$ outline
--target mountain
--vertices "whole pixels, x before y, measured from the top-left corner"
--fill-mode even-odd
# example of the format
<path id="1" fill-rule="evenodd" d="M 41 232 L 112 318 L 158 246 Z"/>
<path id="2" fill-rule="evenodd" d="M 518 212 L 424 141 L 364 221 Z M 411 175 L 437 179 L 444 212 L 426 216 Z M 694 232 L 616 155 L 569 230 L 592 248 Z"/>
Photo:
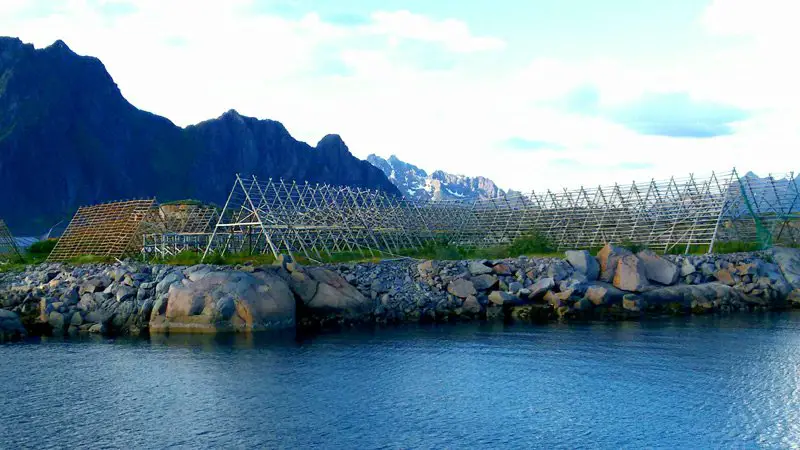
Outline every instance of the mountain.
<path id="1" fill-rule="evenodd" d="M 398 195 L 398 191 L 379 169 L 353 156 L 338 135 L 327 135 L 314 147 L 295 140 L 279 122 L 244 117 L 232 110 L 215 119 L 184 128 L 178 127 L 166 118 L 137 109 L 125 99 L 102 63 L 96 58 L 77 55 L 61 40 L 42 50 L 16 39 L 0 37 L 0 215 L 16 234 L 38 234 L 74 212 L 78 206 L 113 200 L 156 196 L 161 201 L 189 198 L 223 204 L 231 188 L 236 173 L 319 183 L 344 184 L 383 190 Z"/>
<path id="2" fill-rule="evenodd" d="M 503 195 L 503 191 L 496 186 L 493 181 L 484 177 L 469 177 L 462 175 L 454 175 L 438 170 L 430 174 L 414 165 L 401 161 L 394 154 L 387 159 L 372 154 L 367 157 L 367 161 L 382 171 L 404 196 L 411 199 L 424 201 L 431 200 L 435 201 L 448 200 L 468 200 L 494 198 Z"/>

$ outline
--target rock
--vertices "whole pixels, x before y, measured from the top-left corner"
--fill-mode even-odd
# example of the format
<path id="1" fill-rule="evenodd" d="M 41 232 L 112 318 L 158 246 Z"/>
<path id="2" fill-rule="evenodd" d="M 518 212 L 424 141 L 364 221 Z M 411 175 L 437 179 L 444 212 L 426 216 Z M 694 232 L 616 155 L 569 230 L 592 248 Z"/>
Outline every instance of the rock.
<path id="1" fill-rule="evenodd" d="M 792 248 L 776 247 L 771 250 L 771 254 L 772 258 L 779 268 L 785 278 L 795 289 L 800 288 L 800 249 Z"/>
<path id="2" fill-rule="evenodd" d="M 696 269 L 695 265 L 691 263 L 691 262 L 688 258 L 683 260 L 681 267 L 681 276 L 687 276 L 695 273 Z"/>
<path id="3" fill-rule="evenodd" d="M 72 314 L 70 322 L 70 324 L 75 326 L 79 326 L 83 325 L 83 318 L 80 313 L 76 311 L 76 312 Z"/>
<path id="4" fill-rule="evenodd" d="M 462 307 L 463 311 L 467 313 L 474 314 L 478 314 L 481 310 L 481 306 L 476 297 L 470 294 L 464 301 Z"/>
<path id="5" fill-rule="evenodd" d="M 105 334 L 106 330 L 104 325 L 100 323 L 98 323 L 93 325 L 88 329 L 89 333 L 96 334 Z"/>
<path id="6" fill-rule="evenodd" d="M 540 298 L 546 294 L 547 292 L 555 287 L 555 283 L 554 279 L 549 277 L 545 277 L 540 279 L 533 284 L 529 287 L 530 293 L 528 297 L 531 299 L 535 299 Z"/>
<path id="7" fill-rule="evenodd" d="M 585 275 L 590 282 L 598 279 L 600 272 L 600 266 L 597 260 L 588 251 L 584 250 L 579 251 L 575 250 L 565 251 L 566 259 L 575 270 L 575 271 Z"/>
<path id="8" fill-rule="evenodd" d="M 418 272 L 421 277 L 431 277 L 437 275 L 439 270 L 438 263 L 435 261 L 430 260 L 426 260 L 418 264 L 417 268 Z"/>
<path id="9" fill-rule="evenodd" d="M 81 284 L 79 290 L 79 294 L 101 292 L 107 287 L 110 281 L 109 279 L 98 277 L 93 277 L 95 278 L 90 278 Z"/>
<path id="10" fill-rule="evenodd" d="M 66 329 L 66 325 L 64 317 L 61 313 L 54 311 L 49 313 L 48 319 L 48 323 L 53 330 L 53 334 L 63 334 Z"/>
<path id="11" fill-rule="evenodd" d="M 798 289 L 795 289 L 788 295 L 787 300 L 789 304 L 796 308 L 800 306 L 800 288 L 796 288 Z"/>
<path id="12" fill-rule="evenodd" d="M 647 285 L 647 279 L 643 265 L 637 257 L 629 253 L 618 260 L 613 280 L 613 285 L 621 290 L 633 292 L 641 292 Z"/>
<path id="13" fill-rule="evenodd" d="M 616 288 L 612 285 L 609 285 L 604 283 L 600 284 L 598 283 L 588 287 L 584 296 L 587 299 L 596 306 L 620 303 L 624 295 L 624 292 Z"/>
<path id="14" fill-rule="evenodd" d="M 547 303 L 553 306 L 556 310 L 562 306 L 568 306 L 567 303 L 573 292 L 570 290 L 568 291 L 556 293 L 552 291 L 549 291 L 545 294 L 544 299 Z"/>
<path id="15" fill-rule="evenodd" d="M 512 304 L 518 304 L 520 301 L 519 297 L 509 293 L 501 291 L 494 291 L 489 294 L 488 298 L 490 302 L 494 304 L 499 306 L 503 305 L 507 303 Z"/>
<path id="16" fill-rule="evenodd" d="M 593 304 L 589 299 L 584 297 L 576 302 L 573 306 L 574 310 L 585 311 L 589 310 L 592 308 Z"/>
<path id="17" fill-rule="evenodd" d="M 600 275 L 599 279 L 605 282 L 611 282 L 614 277 L 618 262 L 623 256 L 632 255 L 632 252 L 624 248 L 607 244 L 598 252 L 597 257 L 600 267 Z"/>
<path id="18" fill-rule="evenodd" d="M 492 269 L 495 274 L 503 276 L 511 275 L 511 269 L 508 265 L 503 263 L 498 263 L 500 264 L 495 264 Z"/>
<path id="19" fill-rule="evenodd" d="M 289 283 L 292 291 L 300 297 L 304 304 L 308 304 L 313 299 L 316 294 L 319 283 L 307 275 L 304 271 L 297 270 L 292 272 L 289 279 Z"/>
<path id="20" fill-rule="evenodd" d="M 714 275 L 719 282 L 726 285 L 731 286 L 735 286 L 736 282 L 732 274 L 728 271 L 723 269 L 719 269 Z"/>
<path id="21" fill-rule="evenodd" d="M 640 312 L 644 310 L 646 306 L 646 302 L 642 298 L 637 295 L 633 294 L 625 294 L 622 300 L 622 305 L 625 310 L 633 312 Z"/>
<path id="22" fill-rule="evenodd" d="M 492 268 L 488 266 L 482 261 L 472 261 L 469 263 L 468 270 L 472 276 L 478 275 L 489 274 L 493 272 Z"/>
<path id="23" fill-rule="evenodd" d="M 455 279 L 448 284 L 447 291 L 450 294 L 460 298 L 465 298 L 470 295 L 476 295 L 477 292 L 472 282 L 468 280 L 464 279 Z"/>
<path id="24" fill-rule="evenodd" d="M 313 267 L 306 270 L 311 279 L 318 283 L 316 293 L 306 306 L 317 314 L 331 315 L 331 314 L 348 318 L 358 318 L 372 311 L 372 302 L 340 275 L 330 270 L 319 267 Z"/>
<path id="25" fill-rule="evenodd" d="M 665 258 L 661 257 L 651 250 L 645 249 L 636 254 L 643 266 L 647 279 L 663 285 L 672 285 L 676 283 L 680 275 L 680 270 L 675 264 Z"/>
<path id="26" fill-rule="evenodd" d="M 125 302 L 131 300 L 135 298 L 137 294 L 137 290 L 131 287 L 123 285 L 120 285 L 117 290 L 116 294 L 116 298 L 117 302 Z"/>
<path id="27" fill-rule="evenodd" d="M 239 271 L 211 271 L 196 282 L 187 281 L 182 284 L 175 284 L 178 279 L 171 277 L 166 284 L 170 286 L 167 294 L 166 309 L 163 315 L 157 314 L 160 298 L 156 300 L 149 325 L 151 333 L 190 333 L 245 332 L 274 329 L 285 329 L 295 327 L 295 301 L 289 286 L 276 272 L 277 268 L 269 271 L 261 271 L 250 273 Z M 231 315 L 229 298 L 233 300 L 235 311 Z"/>
<path id="28" fill-rule="evenodd" d="M 481 274 L 483 275 L 473 276 L 471 279 L 475 289 L 478 291 L 485 291 L 494 288 L 498 283 L 498 279 L 495 275 L 485 274 Z"/>
<path id="29" fill-rule="evenodd" d="M 20 339 L 26 336 L 26 331 L 19 317 L 16 313 L 4 309 L 0 309 L 0 342 L 9 341 Z"/>
<path id="30" fill-rule="evenodd" d="M 183 278 L 182 274 L 181 274 L 176 271 L 168 274 L 156 285 L 156 296 L 166 294 L 169 290 L 172 285 L 182 280 Z"/>
<path id="31" fill-rule="evenodd" d="M 523 285 L 519 282 L 515 281 L 508 284 L 508 291 L 514 294 L 518 294 L 521 289 L 523 289 Z"/>

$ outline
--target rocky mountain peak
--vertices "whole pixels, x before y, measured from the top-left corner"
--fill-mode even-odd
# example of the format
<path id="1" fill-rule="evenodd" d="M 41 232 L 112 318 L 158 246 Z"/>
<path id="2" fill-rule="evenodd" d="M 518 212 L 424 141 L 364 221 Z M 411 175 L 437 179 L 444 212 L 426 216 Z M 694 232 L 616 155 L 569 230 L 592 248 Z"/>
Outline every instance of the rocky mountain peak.
<path id="1" fill-rule="evenodd" d="M 389 179 L 407 198 L 424 201 L 455 200 L 469 200 L 491 198 L 504 194 L 490 179 L 483 177 L 470 177 L 448 173 L 441 170 L 437 170 L 429 174 L 415 165 L 407 163 L 392 155 L 387 160 L 373 154 L 367 157 L 367 161 L 384 172 Z"/>

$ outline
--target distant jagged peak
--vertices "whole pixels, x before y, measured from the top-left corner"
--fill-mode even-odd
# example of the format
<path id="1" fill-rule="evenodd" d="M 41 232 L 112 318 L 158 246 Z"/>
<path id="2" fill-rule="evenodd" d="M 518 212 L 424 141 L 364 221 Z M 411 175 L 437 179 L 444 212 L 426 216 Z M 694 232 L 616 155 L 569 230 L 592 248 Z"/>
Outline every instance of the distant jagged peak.
<path id="1" fill-rule="evenodd" d="M 391 155 L 387 160 L 371 153 L 366 160 L 384 172 L 384 173 L 406 197 L 417 200 L 465 200 L 489 198 L 495 198 L 504 193 L 489 179 L 481 176 L 473 177 L 451 174 L 438 169 L 430 174 L 415 166 L 401 160 L 395 155 Z"/>

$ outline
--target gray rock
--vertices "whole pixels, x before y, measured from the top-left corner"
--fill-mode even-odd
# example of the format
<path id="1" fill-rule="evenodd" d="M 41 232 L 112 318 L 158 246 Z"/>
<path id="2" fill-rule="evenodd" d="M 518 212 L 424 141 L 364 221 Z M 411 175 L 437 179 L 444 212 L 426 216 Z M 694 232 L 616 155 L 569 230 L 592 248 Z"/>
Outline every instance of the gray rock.
<path id="1" fill-rule="evenodd" d="M 509 293 L 501 291 L 494 291 L 489 294 L 488 299 L 491 303 L 500 306 L 506 304 L 519 304 L 520 302 L 519 297 Z"/>
<path id="2" fill-rule="evenodd" d="M 48 324 L 52 327 L 54 334 L 63 334 L 66 329 L 66 325 L 64 317 L 61 313 L 55 311 L 49 312 L 48 320 Z"/>
<path id="3" fill-rule="evenodd" d="M 120 285 L 117 289 L 115 297 L 118 302 L 124 302 L 129 301 L 135 299 L 138 291 L 132 287 L 124 285 Z"/>
<path id="4" fill-rule="evenodd" d="M 447 287 L 447 292 L 457 297 L 461 298 L 465 298 L 471 295 L 476 295 L 477 291 L 471 281 L 464 279 L 455 279 L 450 282 Z"/>
<path id="5" fill-rule="evenodd" d="M 480 313 L 481 309 L 481 305 L 480 304 L 475 296 L 469 295 L 464 301 L 462 307 L 464 312 L 472 314 L 476 314 Z"/>
<path id="6" fill-rule="evenodd" d="M 784 277 L 795 289 L 800 288 L 800 249 L 779 247 L 771 249 L 771 254 L 772 258 L 778 266 Z"/>
<path id="7" fill-rule="evenodd" d="M 588 287 L 584 295 L 583 296 L 596 306 L 620 303 L 625 293 L 612 285 L 598 282 Z"/>
<path id="8" fill-rule="evenodd" d="M 643 311 L 646 307 L 647 303 L 639 296 L 635 294 L 625 294 L 622 301 L 622 305 L 625 310 L 633 312 L 639 312 Z"/>
<path id="9" fill-rule="evenodd" d="M 549 277 L 545 277 L 538 280 L 528 288 L 530 291 L 529 298 L 534 299 L 540 298 L 544 296 L 547 292 L 555 287 L 555 282 L 553 278 Z"/>
<path id="10" fill-rule="evenodd" d="M 643 266 L 647 279 L 663 285 L 672 285 L 676 283 L 680 275 L 680 271 L 677 265 L 651 251 L 653 250 L 645 249 L 636 254 Z"/>
<path id="11" fill-rule="evenodd" d="M 518 294 L 521 289 L 523 289 L 523 285 L 520 283 L 516 281 L 515 281 L 508 284 L 508 291 L 514 294 Z"/>
<path id="12" fill-rule="evenodd" d="M 681 276 L 687 276 L 695 273 L 696 271 L 696 267 L 688 258 L 683 260 L 683 262 L 681 266 Z"/>
<path id="13" fill-rule="evenodd" d="M 632 255 L 632 252 L 624 248 L 607 244 L 598 253 L 597 257 L 600 267 L 600 275 L 599 279 L 605 282 L 611 282 L 614 277 L 618 262 L 623 256 Z"/>
<path id="14" fill-rule="evenodd" d="M 72 314 L 70 322 L 70 325 L 76 326 L 80 326 L 84 323 L 82 315 L 78 312 L 77 311 Z"/>
<path id="15" fill-rule="evenodd" d="M 22 338 L 26 336 L 26 331 L 19 317 L 16 313 L 4 309 L 0 309 L 0 342 L 8 340 L 14 340 Z"/>
<path id="16" fill-rule="evenodd" d="M 566 258 L 575 271 L 585 275 L 590 282 L 598 279 L 600 272 L 600 266 L 597 260 L 587 250 L 571 250 L 565 252 Z"/>
<path id="17" fill-rule="evenodd" d="M 642 262 L 636 256 L 629 254 L 617 260 L 617 266 L 613 280 L 613 285 L 619 289 L 631 292 L 641 292 L 647 285 L 647 279 Z"/>
<path id="18" fill-rule="evenodd" d="M 172 285 L 182 280 L 183 276 L 179 272 L 175 271 L 168 274 L 156 285 L 156 295 L 166 294 L 169 290 Z"/>
<path id="19" fill-rule="evenodd" d="M 471 280 L 476 290 L 481 291 L 485 291 L 494 288 L 498 283 L 498 278 L 494 275 L 486 274 L 482 274 L 484 275 L 472 276 Z"/>
<path id="20" fill-rule="evenodd" d="M 472 276 L 478 275 L 489 274 L 493 272 L 492 268 L 488 266 L 482 261 L 472 261 L 469 263 L 468 270 Z"/>

